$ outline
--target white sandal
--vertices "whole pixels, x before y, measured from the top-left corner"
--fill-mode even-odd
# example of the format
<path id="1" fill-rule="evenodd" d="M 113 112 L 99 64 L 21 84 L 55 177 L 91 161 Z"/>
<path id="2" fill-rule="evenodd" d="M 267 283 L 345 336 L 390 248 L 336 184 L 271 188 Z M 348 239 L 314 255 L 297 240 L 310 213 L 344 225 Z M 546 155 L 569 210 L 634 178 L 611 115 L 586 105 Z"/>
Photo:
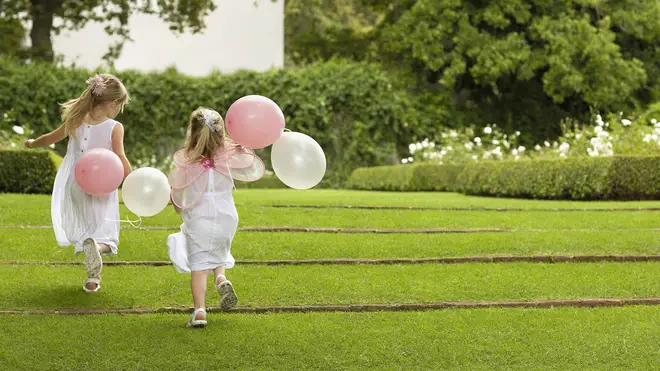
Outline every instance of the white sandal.
<path id="1" fill-rule="evenodd" d="M 233 287 L 230 281 L 224 276 L 218 276 L 216 280 L 216 287 L 218 292 L 220 296 L 220 308 L 225 310 L 233 307 L 237 304 L 238 300 L 237 296 Z M 225 278 L 223 282 L 217 285 L 217 280 L 221 278 Z"/>
<path id="2" fill-rule="evenodd" d="M 84 284 L 83 287 L 84 291 L 89 293 L 93 293 L 98 292 L 101 286 L 100 285 L 100 279 L 98 278 L 90 278 L 86 279 Z M 87 285 L 91 283 L 96 284 L 96 287 L 93 289 L 89 289 L 88 290 Z"/>
<path id="3" fill-rule="evenodd" d="M 188 321 L 187 326 L 189 328 L 203 328 L 207 326 L 207 323 L 206 318 L 207 314 L 204 308 L 198 308 L 193 311 L 191 319 Z M 202 312 L 204 316 L 204 320 L 197 320 L 196 318 L 198 313 Z"/>
<path id="4" fill-rule="evenodd" d="M 102 270 L 102 260 L 100 252 L 97 244 L 95 240 L 91 238 L 89 238 L 83 241 L 83 249 L 85 256 L 85 266 L 87 273 L 88 277 L 93 278 L 99 277 Z"/>

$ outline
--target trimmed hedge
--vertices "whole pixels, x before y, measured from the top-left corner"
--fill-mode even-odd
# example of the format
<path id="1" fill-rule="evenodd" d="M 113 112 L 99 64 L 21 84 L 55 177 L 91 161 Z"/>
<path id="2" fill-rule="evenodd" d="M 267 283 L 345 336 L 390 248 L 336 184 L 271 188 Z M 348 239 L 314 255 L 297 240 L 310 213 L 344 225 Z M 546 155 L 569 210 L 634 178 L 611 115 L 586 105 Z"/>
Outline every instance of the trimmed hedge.
<path id="1" fill-rule="evenodd" d="M 40 151 L 0 150 L 0 193 L 39 193 L 44 194 L 51 193 L 57 169 L 52 157 L 47 151 Z"/>
<path id="2" fill-rule="evenodd" d="M 244 188 L 253 189 L 274 189 L 289 188 L 281 182 L 276 176 L 272 175 L 264 175 L 262 178 L 254 182 L 247 182 L 235 181 L 235 184 L 238 189 L 246 189 Z"/>
<path id="3" fill-rule="evenodd" d="M 256 94 L 267 96 L 277 102 L 284 112 L 289 129 L 310 135 L 319 142 L 327 155 L 328 171 L 321 186 L 339 186 L 355 168 L 391 163 L 399 157 L 398 152 L 404 153 L 413 136 L 412 129 L 416 127 L 417 113 L 407 93 L 394 87 L 387 74 L 374 64 L 339 61 L 331 61 L 294 69 L 274 70 L 262 73 L 240 72 L 229 75 L 214 74 L 201 78 L 185 76 L 173 70 L 157 73 L 143 73 L 132 71 L 116 72 L 128 88 L 132 101 L 118 118 L 125 126 L 125 144 L 127 155 L 135 165 L 138 159 L 146 163 L 153 158 L 161 162 L 157 166 L 168 166 L 162 161 L 182 146 L 189 114 L 199 106 L 212 107 L 224 115 L 232 102 L 245 95 Z M 0 116 L 7 112 L 13 119 L 4 123 L 0 122 L 0 130 L 11 130 L 12 125 L 27 126 L 39 134 L 52 130 L 60 124 L 60 103 L 77 96 L 83 91 L 86 79 L 95 72 L 82 69 L 59 68 L 49 64 L 34 63 L 24 66 L 0 58 Z M 269 167 L 269 149 L 258 151 Z M 66 143 L 60 143 L 56 149 L 64 154 Z"/>
<path id="4" fill-rule="evenodd" d="M 413 165 L 407 165 L 385 166 L 357 169 L 352 173 L 347 182 L 347 188 L 367 190 L 392 191 L 456 191 L 457 178 L 462 170 L 462 166 L 452 165 L 415 164 Z"/>
<path id="5" fill-rule="evenodd" d="M 579 200 L 631 200 L 660 199 L 660 156 L 618 156 L 601 158 L 576 158 L 560 160 L 484 161 L 469 164 L 463 167 L 444 165 L 421 165 L 378 167 L 365 169 L 357 169 L 350 178 L 348 184 L 350 188 L 368 190 L 405 191 L 453 191 L 474 195 L 519 198 Z"/>

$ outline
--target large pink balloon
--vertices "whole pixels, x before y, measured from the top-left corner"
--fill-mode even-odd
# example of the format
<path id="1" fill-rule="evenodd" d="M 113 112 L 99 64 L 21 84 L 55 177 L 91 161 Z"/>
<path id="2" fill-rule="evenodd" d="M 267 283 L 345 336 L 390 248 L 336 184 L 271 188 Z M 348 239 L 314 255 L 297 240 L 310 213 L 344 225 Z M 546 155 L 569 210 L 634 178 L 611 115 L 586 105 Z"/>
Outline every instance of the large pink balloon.
<path id="1" fill-rule="evenodd" d="M 117 155 L 113 152 L 107 149 L 97 148 L 99 149 L 93 149 L 83 154 L 76 164 L 74 170 L 75 179 L 81 189 L 90 195 L 99 196 L 107 195 L 118 188 L 123 180 L 124 172 L 123 164 Z"/>
<path id="2" fill-rule="evenodd" d="M 227 130 L 232 139 L 244 147 L 252 149 L 257 149 L 264 148 L 272 144 L 282 135 L 285 125 L 285 121 L 283 113 L 277 104 L 268 98 L 257 95 L 250 95 L 241 98 L 232 104 L 227 112 L 225 120 Z"/>

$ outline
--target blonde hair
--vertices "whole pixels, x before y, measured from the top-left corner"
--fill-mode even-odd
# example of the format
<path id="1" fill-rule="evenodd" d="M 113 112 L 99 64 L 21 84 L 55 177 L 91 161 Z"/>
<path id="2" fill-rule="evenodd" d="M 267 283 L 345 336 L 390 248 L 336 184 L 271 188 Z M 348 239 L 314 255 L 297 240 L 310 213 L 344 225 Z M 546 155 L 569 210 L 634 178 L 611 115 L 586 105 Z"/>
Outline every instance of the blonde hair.
<path id="1" fill-rule="evenodd" d="M 224 130 L 224 122 L 220 114 L 213 110 L 199 106 L 190 116 L 186 142 L 185 147 L 186 156 L 189 161 L 194 161 L 204 159 L 211 159 L 218 150 L 222 149 L 225 137 Z"/>
<path id="2" fill-rule="evenodd" d="M 99 74 L 87 80 L 88 85 L 84 92 L 77 98 L 73 99 L 61 104 L 62 111 L 61 116 L 67 135 L 74 136 L 76 129 L 82 125 L 87 114 L 100 105 L 111 102 L 116 101 L 121 105 L 121 112 L 130 99 L 127 90 L 118 78 L 109 74 Z"/>

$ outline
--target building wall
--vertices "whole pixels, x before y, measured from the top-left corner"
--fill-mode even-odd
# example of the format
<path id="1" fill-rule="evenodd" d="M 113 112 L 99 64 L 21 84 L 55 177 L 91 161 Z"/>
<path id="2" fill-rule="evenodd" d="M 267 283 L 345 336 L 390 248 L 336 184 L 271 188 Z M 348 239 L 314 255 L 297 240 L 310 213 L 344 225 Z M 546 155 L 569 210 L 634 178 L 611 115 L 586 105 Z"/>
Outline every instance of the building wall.
<path id="1" fill-rule="evenodd" d="M 257 7 L 252 0 L 216 0 L 217 9 L 206 18 L 207 29 L 201 34 L 194 35 L 187 33 L 177 37 L 159 17 L 140 14 L 134 15 L 129 19 L 130 35 L 134 41 L 126 43 L 116 66 L 119 70 L 130 69 L 145 71 L 160 71 L 168 67 L 175 66 L 179 72 L 195 76 L 203 76 L 216 69 L 226 74 L 239 70 L 251 70 L 260 71 L 282 67 L 284 62 L 284 0 L 279 0 L 274 3 L 270 0 L 259 0 Z M 91 23 L 80 31 L 63 33 L 52 38 L 56 55 L 62 55 L 67 63 L 74 62 L 79 66 L 94 68 L 102 63 L 101 59 L 112 39 L 104 32 L 102 23 Z"/>

